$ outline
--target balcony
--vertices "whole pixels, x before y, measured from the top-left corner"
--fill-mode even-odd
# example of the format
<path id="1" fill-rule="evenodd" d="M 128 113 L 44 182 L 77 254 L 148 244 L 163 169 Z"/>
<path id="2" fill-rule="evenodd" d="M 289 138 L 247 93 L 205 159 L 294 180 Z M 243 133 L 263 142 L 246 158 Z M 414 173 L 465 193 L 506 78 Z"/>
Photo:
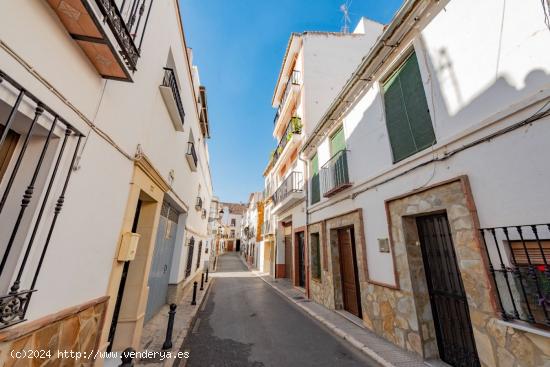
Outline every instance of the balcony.
<path id="1" fill-rule="evenodd" d="M 135 71 L 150 14 L 153 0 L 47 0 L 70 35 L 82 50 L 98 72 L 103 78 L 127 81 L 132 81 L 130 73 Z"/>
<path id="2" fill-rule="evenodd" d="M 341 150 L 332 157 L 321 169 L 320 173 L 322 186 L 323 197 L 329 197 L 351 186 L 349 179 L 347 160 L 347 150 Z"/>
<path id="3" fill-rule="evenodd" d="M 299 91 L 299 87 L 301 83 L 301 74 L 299 70 L 294 70 L 291 75 L 285 87 L 283 96 L 280 100 L 279 106 L 276 113 L 274 120 L 275 131 L 277 131 L 279 127 L 279 123 L 284 122 L 290 112 L 292 103 L 290 103 L 295 95 L 297 95 Z"/>
<path id="4" fill-rule="evenodd" d="M 207 213 L 206 209 L 202 209 L 202 213 L 201 217 L 202 219 L 206 219 L 207 217 Z"/>
<path id="5" fill-rule="evenodd" d="M 264 237 L 275 234 L 275 229 L 272 221 L 268 219 L 266 220 L 264 220 L 264 222 L 262 225 L 262 233 Z"/>
<path id="6" fill-rule="evenodd" d="M 196 200 L 195 208 L 198 212 L 199 211 L 201 210 L 203 206 L 203 202 L 201 197 L 197 197 Z"/>
<path id="7" fill-rule="evenodd" d="M 493 278 L 495 286 L 495 292 L 500 310 L 500 315 L 503 320 L 513 322 L 520 321 L 540 326 L 544 328 L 550 327 L 550 223 L 533 225 L 521 225 L 505 227 L 485 228 L 480 229 L 482 239 L 489 262 L 489 271 Z"/>
<path id="8" fill-rule="evenodd" d="M 190 167 L 191 171 L 195 172 L 197 170 L 197 166 L 198 160 L 195 148 L 193 142 L 188 142 L 188 149 L 186 154 L 186 158 Z"/>
<path id="9" fill-rule="evenodd" d="M 177 81 L 176 75 L 173 69 L 164 67 L 164 77 L 162 83 L 159 87 L 160 91 L 168 110 L 173 124 L 176 131 L 184 131 L 183 127 L 184 123 L 185 114 Z"/>
<path id="10" fill-rule="evenodd" d="M 292 117 L 288 123 L 285 131 L 276 148 L 272 153 L 272 157 L 274 164 L 276 163 L 281 156 L 285 153 L 285 149 L 288 145 L 292 145 L 296 137 L 301 135 L 302 131 L 302 123 L 300 117 Z"/>
<path id="11" fill-rule="evenodd" d="M 304 199 L 304 192 L 303 188 L 304 184 L 303 175 L 301 172 L 293 171 L 282 183 L 279 187 L 274 194 L 272 199 L 274 206 L 271 213 L 275 214 L 281 212 L 287 209 L 297 202 Z"/>

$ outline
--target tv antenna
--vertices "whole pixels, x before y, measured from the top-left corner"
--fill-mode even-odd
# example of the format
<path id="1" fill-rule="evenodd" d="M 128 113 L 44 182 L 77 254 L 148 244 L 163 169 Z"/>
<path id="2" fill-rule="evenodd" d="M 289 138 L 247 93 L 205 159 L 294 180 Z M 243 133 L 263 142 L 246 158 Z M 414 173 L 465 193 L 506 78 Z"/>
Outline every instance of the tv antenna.
<path id="1" fill-rule="evenodd" d="M 350 9 L 352 2 L 352 0 L 346 0 L 346 2 L 340 5 L 340 10 L 343 14 L 342 22 L 343 24 L 341 30 L 342 33 L 349 33 L 349 28 L 351 21 L 349 13 L 349 9 Z"/>

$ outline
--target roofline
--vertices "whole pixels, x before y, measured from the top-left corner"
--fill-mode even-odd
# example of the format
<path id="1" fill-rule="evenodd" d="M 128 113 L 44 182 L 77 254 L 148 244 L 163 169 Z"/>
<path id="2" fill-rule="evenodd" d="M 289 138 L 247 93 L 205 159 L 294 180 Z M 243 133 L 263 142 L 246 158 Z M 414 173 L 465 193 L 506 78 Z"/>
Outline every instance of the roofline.
<path id="1" fill-rule="evenodd" d="M 197 101 L 197 96 L 195 92 L 194 82 L 192 70 L 193 65 L 191 65 L 187 44 L 183 27 L 183 23 L 180 6 L 178 0 L 175 0 L 178 19 L 178 23 L 180 30 L 180 35 L 183 42 L 184 49 L 184 53 L 187 63 L 187 67 L 190 80 L 190 84 L 193 96 L 194 96 L 194 108 L 196 115 L 197 119 L 200 125 L 200 115 L 196 101 Z"/>
<path id="2" fill-rule="evenodd" d="M 294 37 L 301 37 L 303 33 L 293 32 L 292 32 L 287 43 L 287 45 L 283 59 L 280 69 L 275 87 L 272 98 L 271 104 L 273 105 L 277 92 L 278 86 L 281 80 L 282 75 L 290 49 L 292 42 Z"/>
<path id="3" fill-rule="evenodd" d="M 392 37 L 396 31 L 406 26 L 406 33 L 410 32 L 418 20 L 415 18 L 413 23 L 404 24 L 409 15 L 416 11 L 420 5 L 424 4 L 426 8 L 432 4 L 423 0 L 405 0 L 405 1 L 392 20 L 386 27 L 376 42 L 352 74 L 344 86 L 331 103 L 330 106 L 321 118 L 314 130 L 303 145 L 300 153 L 306 153 L 321 131 L 325 129 L 330 122 L 336 120 L 333 115 L 343 102 L 347 102 L 347 96 L 356 87 L 357 83 L 361 81 L 365 83 L 360 89 L 362 90 L 372 81 L 368 78 L 364 78 L 367 70 L 373 63 L 375 58 L 377 57 L 384 47 L 390 47 L 390 54 L 393 50 L 392 45 L 387 45 L 386 41 Z"/>

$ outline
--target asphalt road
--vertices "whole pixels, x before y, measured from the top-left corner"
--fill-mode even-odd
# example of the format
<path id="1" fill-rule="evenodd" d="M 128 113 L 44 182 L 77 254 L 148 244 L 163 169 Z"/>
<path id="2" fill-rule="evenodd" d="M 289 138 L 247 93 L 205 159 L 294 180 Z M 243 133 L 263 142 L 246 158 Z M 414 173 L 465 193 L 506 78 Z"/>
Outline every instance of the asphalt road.
<path id="1" fill-rule="evenodd" d="M 216 277 L 206 301 L 199 313 L 195 325 L 181 350 L 191 352 L 186 367 L 222 367 L 273 366 L 279 367 L 308 366 L 324 367 L 371 366 L 379 365 L 354 349 L 344 344 L 321 325 L 273 290 L 270 286 L 246 270 L 235 252 L 220 256 Z"/>

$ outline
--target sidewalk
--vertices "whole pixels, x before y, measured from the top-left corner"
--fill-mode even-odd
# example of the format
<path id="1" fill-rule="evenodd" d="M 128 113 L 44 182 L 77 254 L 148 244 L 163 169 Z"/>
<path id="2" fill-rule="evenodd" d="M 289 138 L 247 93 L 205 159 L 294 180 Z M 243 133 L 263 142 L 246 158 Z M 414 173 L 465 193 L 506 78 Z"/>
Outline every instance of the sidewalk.
<path id="1" fill-rule="evenodd" d="M 272 287 L 281 295 L 285 297 L 291 302 L 324 325 L 335 334 L 342 338 L 385 367 L 424 367 L 428 366 L 437 367 L 449 366 L 441 361 L 424 361 L 421 357 L 400 348 L 380 337 L 363 327 L 357 325 L 338 313 L 327 308 L 317 303 L 306 299 L 304 294 L 292 286 L 289 281 L 282 279 L 273 280 L 269 274 L 259 272 L 255 270 L 250 271 Z"/>
<path id="2" fill-rule="evenodd" d="M 165 352 L 177 353 L 180 349 L 184 342 L 189 330 L 192 326 L 199 310 L 203 302 L 207 295 L 211 285 L 215 282 L 215 278 L 209 278 L 208 283 L 204 283 L 204 290 L 200 291 L 200 277 L 197 289 L 196 305 L 191 305 L 192 295 L 192 288 L 187 292 L 179 303 L 176 312 L 174 323 L 172 343 L 173 347 Z M 153 352 L 162 351 L 162 346 L 165 340 L 168 317 L 169 305 L 165 305 L 158 314 L 154 317 L 145 325 L 141 339 L 140 352 L 145 350 Z M 135 361 L 136 365 L 152 367 L 171 367 L 176 363 L 177 359 L 166 359 L 163 361 L 158 358 L 154 359 L 140 360 Z"/>

